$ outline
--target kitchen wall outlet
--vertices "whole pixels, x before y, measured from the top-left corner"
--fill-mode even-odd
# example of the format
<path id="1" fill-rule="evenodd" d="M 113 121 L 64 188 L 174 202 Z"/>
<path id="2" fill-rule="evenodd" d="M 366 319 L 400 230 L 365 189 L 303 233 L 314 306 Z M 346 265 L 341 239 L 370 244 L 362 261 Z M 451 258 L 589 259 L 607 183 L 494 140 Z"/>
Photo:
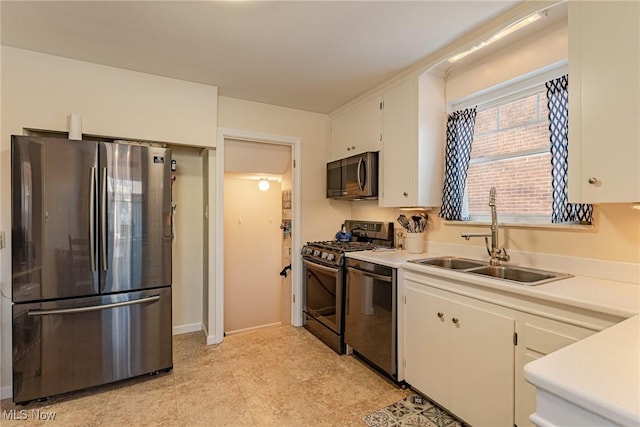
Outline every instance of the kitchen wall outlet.
<path id="1" fill-rule="evenodd" d="M 291 255 L 291 247 L 287 247 L 285 248 L 286 254 L 286 255 L 290 257 Z"/>
<path id="2" fill-rule="evenodd" d="M 6 245 L 5 244 L 5 233 L 4 231 L 0 231 L 0 249 L 4 249 Z"/>

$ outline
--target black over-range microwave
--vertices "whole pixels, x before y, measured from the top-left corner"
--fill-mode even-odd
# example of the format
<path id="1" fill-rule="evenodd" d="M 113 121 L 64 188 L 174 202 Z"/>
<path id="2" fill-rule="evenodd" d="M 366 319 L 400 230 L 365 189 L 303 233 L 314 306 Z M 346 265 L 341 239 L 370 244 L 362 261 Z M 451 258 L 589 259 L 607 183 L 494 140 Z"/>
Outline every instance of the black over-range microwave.
<path id="1" fill-rule="evenodd" d="M 369 200 L 378 198 L 378 152 L 366 152 L 361 154 L 334 161 L 327 163 L 327 198 L 352 200 L 359 199 L 367 199 Z"/>

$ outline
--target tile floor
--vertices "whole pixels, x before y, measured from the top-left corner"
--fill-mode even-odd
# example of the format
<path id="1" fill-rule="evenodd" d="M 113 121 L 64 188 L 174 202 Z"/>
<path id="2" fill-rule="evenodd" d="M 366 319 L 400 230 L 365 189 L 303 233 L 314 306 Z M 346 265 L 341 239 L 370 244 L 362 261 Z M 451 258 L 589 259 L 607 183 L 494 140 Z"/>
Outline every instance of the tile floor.
<path id="1" fill-rule="evenodd" d="M 172 372 L 155 377 L 136 379 L 57 397 L 45 402 L 16 407 L 8 399 L 1 402 L 0 425 L 6 426 L 187 426 L 364 426 L 362 416 L 411 395 L 411 391 L 397 388 L 352 356 L 339 356 L 302 328 L 285 326 L 229 336 L 219 345 L 207 346 L 201 333 L 174 336 L 174 368 Z M 44 418 L 54 415 L 54 420 Z"/>

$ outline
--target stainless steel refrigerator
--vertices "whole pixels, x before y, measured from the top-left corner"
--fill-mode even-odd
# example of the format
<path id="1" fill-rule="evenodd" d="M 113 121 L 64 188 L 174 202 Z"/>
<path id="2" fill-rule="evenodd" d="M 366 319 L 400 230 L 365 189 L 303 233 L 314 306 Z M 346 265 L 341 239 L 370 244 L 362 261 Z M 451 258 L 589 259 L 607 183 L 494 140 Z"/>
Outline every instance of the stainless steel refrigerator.
<path id="1" fill-rule="evenodd" d="M 13 402 L 24 402 L 172 368 L 171 273 L 171 197 L 170 174 L 171 154 L 169 149 L 118 143 L 12 136 L 12 232 Z"/>

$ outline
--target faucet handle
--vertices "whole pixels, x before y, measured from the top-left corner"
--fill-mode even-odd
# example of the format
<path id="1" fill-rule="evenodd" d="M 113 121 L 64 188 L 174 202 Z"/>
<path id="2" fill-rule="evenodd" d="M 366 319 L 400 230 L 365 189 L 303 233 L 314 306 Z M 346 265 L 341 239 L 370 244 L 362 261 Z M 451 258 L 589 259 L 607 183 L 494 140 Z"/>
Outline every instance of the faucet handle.
<path id="1" fill-rule="evenodd" d="M 500 260 L 503 261 L 507 262 L 510 261 L 510 255 L 507 254 L 506 248 L 500 248 L 498 251 Z"/>

